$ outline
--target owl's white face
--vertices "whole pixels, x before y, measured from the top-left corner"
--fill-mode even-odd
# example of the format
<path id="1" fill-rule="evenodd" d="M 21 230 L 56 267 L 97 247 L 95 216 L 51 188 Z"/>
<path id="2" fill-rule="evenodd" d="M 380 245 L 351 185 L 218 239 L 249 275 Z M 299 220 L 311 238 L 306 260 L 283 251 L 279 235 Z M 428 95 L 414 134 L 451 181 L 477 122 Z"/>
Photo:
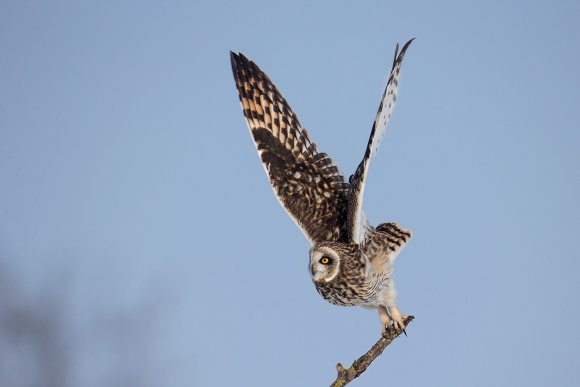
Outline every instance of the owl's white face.
<path id="1" fill-rule="evenodd" d="M 310 269 L 313 281 L 318 282 L 322 281 L 326 282 L 330 282 L 338 275 L 340 266 L 340 257 L 338 253 L 329 247 L 324 246 L 322 247 L 316 247 L 311 250 L 310 255 Z"/>

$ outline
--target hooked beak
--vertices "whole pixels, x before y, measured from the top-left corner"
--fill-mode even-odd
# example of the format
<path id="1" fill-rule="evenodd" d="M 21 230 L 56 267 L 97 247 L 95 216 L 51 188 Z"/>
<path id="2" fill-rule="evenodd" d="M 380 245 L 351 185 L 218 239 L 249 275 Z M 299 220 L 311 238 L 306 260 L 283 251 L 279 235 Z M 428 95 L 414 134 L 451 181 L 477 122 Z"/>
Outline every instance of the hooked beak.
<path id="1" fill-rule="evenodd" d="M 313 266 L 311 266 L 310 269 L 313 280 L 313 281 L 318 282 L 322 279 L 324 272 L 320 270 L 315 270 Z"/>

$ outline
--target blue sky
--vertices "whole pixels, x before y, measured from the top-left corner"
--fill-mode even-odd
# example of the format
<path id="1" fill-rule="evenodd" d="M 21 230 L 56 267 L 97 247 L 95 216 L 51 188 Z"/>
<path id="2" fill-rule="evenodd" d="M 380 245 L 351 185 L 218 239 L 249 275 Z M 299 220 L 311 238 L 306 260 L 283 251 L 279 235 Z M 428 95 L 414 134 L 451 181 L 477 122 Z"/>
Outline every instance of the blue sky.
<path id="1" fill-rule="evenodd" d="M 374 311 L 332 306 L 318 296 L 307 273 L 308 243 L 274 198 L 243 120 L 229 64 L 229 50 L 240 51 L 260 65 L 281 90 L 321 150 L 331 154 L 345 175 L 352 173 L 362 156 L 397 43 L 416 36 L 402 67 L 398 101 L 381 148 L 370 167 L 364 207 L 371 222 L 396 221 L 416 234 L 395 265 L 401 311 L 416 315 L 407 338 L 398 339 L 353 385 L 510 386 L 578 385 L 580 266 L 580 248 L 576 240 L 580 225 L 580 119 L 578 114 L 580 82 L 580 3 L 574 1 L 398 2 L 377 1 L 345 2 L 200 1 L 160 2 L 0 2 L 0 9 L 0 267 L 29 298 L 41 302 L 52 293 L 62 306 L 71 361 L 65 381 L 73 386 L 102 386 L 130 368 L 135 377 L 123 385 L 201 386 L 239 384 L 256 386 L 329 385 L 337 362 L 350 363 L 378 339 L 380 327 Z M 133 344 L 119 346 L 119 337 Z"/>

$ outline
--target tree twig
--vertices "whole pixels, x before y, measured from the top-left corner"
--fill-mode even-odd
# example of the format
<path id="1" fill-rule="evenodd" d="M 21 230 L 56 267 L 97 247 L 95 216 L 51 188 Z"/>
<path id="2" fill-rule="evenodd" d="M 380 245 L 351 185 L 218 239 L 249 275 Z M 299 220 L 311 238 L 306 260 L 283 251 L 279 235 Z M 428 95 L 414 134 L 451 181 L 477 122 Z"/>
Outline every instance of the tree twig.
<path id="1" fill-rule="evenodd" d="M 336 365 L 338 375 L 335 381 L 331 385 L 331 387 L 340 387 L 344 386 L 362 374 L 367 368 L 384 350 L 390 343 L 402 333 L 402 331 L 398 332 L 393 329 L 388 329 L 386 336 L 381 337 L 370 350 L 360 357 L 347 369 L 344 368 L 340 362 Z M 406 328 L 414 318 L 414 316 L 406 316 L 403 321 Z"/>

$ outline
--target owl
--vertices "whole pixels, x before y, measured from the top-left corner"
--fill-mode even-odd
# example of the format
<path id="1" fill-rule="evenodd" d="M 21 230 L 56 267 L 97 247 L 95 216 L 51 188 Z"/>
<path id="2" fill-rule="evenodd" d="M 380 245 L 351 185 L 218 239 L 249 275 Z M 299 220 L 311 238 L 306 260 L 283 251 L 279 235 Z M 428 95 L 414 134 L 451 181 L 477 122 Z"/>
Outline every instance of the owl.
<path id="1" fill-rule="evenodd" d="M 376 152 L 386 128 L 396 100 L 400 68 L 405 54 L 413 38 L 400 51 L 397 45 L 391 71 L 374 122 L 364 155 L 354 174 L 346 181 L 335 164 L 327 154 L 319 151 L 284 98 L 266 74 L 254 63 L 241 54 L 230 52 L 232 68 L 243 112 L 260 158 L 277 199 L 304 234 L 312 246 L 309 252 L 309 270 L 316 289 L 323 298 L 332 304 L 344 306 L 361 306 L 378 310 L 383 335 L 392 327 L 398 331 L 404 329 L 403 316 L 396 305 L 396 293 L 392 269 L 395 258 L 412 236 L 412 232 L 392 222 L 383 223 L 373 227 L 368 221 L 362 207 L 365 184 L 370 160 Z"/>

